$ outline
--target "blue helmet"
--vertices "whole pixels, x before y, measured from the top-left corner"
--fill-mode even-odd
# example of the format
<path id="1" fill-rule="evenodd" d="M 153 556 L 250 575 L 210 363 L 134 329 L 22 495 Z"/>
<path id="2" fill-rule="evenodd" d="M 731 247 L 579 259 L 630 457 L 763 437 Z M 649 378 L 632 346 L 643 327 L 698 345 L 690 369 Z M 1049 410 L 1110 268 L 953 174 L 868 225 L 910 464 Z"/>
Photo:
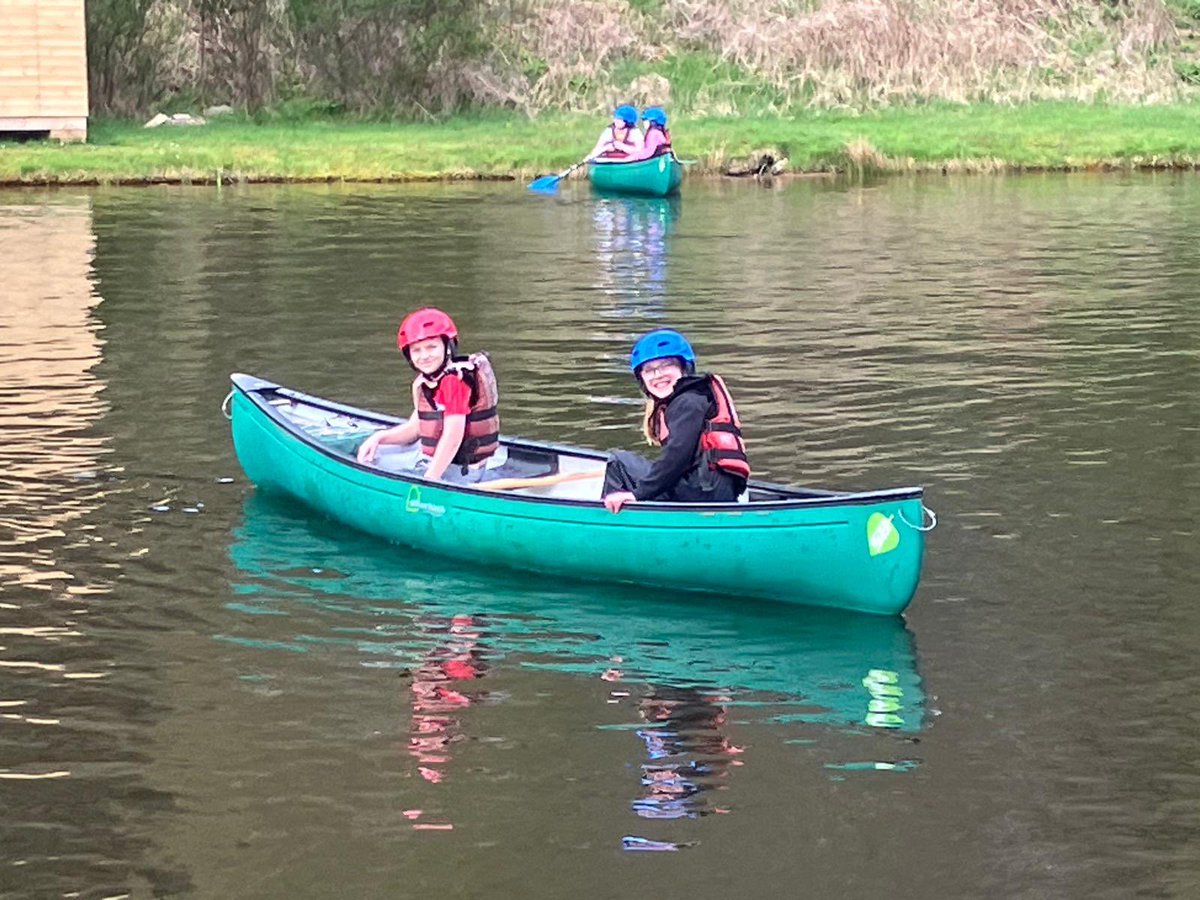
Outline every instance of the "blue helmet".
<path id="1" fill-rule="evenodd" d="M 630 126 L 636 125 L 638 121 L 638 114 L 636 108 L 628 104 L 624 104 L 616 107 L 613 114 L 614 119 L 620 119 Z"/>
<path id="2" fill-rule="evenodd" d="M 647 107 L 642 114 L 642 119 L 663 128 L 667 126 L 667 117 L 664 111 L 659 107 Z"/>
<path id="3" fill-rule="evenodd" d="M 638 339 L 632 350 L 630 360 L 631 370 L 636 374 L 642 365 L 653 360 L 674 357 L 683 359 L 685 371 L 693 369 L 696 358 L 693 348 L 680 332 L 668 329 L 661 329 L 649 333 Z"/>

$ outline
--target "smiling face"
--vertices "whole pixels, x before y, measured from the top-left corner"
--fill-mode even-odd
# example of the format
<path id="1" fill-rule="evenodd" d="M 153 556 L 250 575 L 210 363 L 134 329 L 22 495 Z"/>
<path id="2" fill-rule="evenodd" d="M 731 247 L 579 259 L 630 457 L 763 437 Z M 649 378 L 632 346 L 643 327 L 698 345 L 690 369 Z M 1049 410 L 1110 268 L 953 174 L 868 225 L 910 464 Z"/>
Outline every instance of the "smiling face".
<path id="1" fill-rule="evenodd" d="M 680 359 L 673 357 L 648 361 L 639 370 L 639 377 L 648 392 L 657 399 L 664 399 L 671 395 L 677 382 L 683 375 Z"/>
<path id="2" fill-rule="evenodd" d="M 445 361 L 446 350 L 443 337 L 434 337 L 415 342 L 407 347 L 412 364 L 421 372 L 426 375 L 432 375 L 440 371 Z"/>

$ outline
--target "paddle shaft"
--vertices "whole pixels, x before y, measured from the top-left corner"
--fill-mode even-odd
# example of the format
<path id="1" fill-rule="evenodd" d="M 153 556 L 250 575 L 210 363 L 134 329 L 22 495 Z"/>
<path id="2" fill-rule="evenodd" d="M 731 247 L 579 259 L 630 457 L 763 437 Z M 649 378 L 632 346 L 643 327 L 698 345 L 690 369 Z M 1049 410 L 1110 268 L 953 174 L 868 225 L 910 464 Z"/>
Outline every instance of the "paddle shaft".
<path id="1" fill-rule="evenodd" d="M 590 157 L 589 157 L 575 163 L 567 169 L 562 172 L 558 177 L 560 180 L 568 176 L 580 167 L 590 161 Z"/>
<path id="2" fill-rule="evenodd" d="M 543 176 L 533 181 L 529 186 L 531 189 L 549 191 L 555 189 L 559 181 L 567 177 L 580 167 L 590 161 L 590 156 L 572 165 L 556 175 L 548 176 Z"/>
<path id="3" fill-rule="evenodd" d="M 489 490 L 510 490 L 523 488 L 542 487 L 573 481 L 604 477 L 605 469 L 591 470 L 539 477 L 498 479 L 494 481 L 477 483 L 477 487 Z"/>

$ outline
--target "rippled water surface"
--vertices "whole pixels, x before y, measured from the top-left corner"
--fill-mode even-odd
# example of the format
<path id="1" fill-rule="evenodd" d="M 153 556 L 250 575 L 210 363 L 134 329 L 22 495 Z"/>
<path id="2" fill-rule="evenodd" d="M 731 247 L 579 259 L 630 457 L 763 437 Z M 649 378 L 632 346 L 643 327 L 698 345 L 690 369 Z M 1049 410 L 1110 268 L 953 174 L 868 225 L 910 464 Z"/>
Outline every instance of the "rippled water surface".
<path id="1" fill-rule="evenodd" d="M 777 186 L 694 184 L 676 201 L 597 199 L 575 186 L 550 199 L 516 185 L 0 192 L 0 897 L 773 897 L 1196 897 L 1200 892 L 1199 535 L 1200 471 L 1200 180 L 1170 175 L 893 180 L 869 186 L 798 180 Z M 930 537 L 923 583 L 905 621 L 570 584 L 472 568 L 381 544 L 252 490 L 240 473 L 218 405 L 238 369 L 361 406 L 404 412 L 407 375 L 393 340 L 402 313 L 427 302 L 453 311 L 468 349 L 490 349 L 502 384 L 505 432 L 600 447 L 636 446 L 639 405 L 623 362 L 633 335 L 666 323 L 684 329 L 738 398 L 757 471 L 775 480 L 842 488 L 924 484 L 942 523 Z"/>

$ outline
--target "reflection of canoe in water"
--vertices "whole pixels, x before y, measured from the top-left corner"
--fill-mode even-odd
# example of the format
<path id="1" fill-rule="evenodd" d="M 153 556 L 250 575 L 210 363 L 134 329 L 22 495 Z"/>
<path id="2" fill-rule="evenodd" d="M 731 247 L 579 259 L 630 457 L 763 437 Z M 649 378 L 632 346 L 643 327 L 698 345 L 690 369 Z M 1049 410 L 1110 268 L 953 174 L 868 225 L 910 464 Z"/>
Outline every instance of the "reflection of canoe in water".
<path id="1" fill-rule="evenodd" d="M 306 396 L 245 375 L 234 375 L 232 430 L 236 453 L 248 477 L 260 487 L 288 494 L 330 517 L 386 540 L 477 563 L 579 578 L 792 602 L 887 614 L 900 613 L 916 591 L 925 535 L 903 523 L 920 523 L 923 509 L 919 487 L 851 494 L 806 490 L 752 482 L 746 503 L 708 504 L 641 503 L 613 516 L 599 501 L 603 453 L 506 439 L 508 476 L 581 477 L 547 487 L 500 493 L 477 487 L 455 486 L 357 463 L 353 453 L 368 433 L 398 420 Z"/>
<path id="2" fill-rule="evenodd" d="M 733 605 L 707 597 L 647 599 L 642 588 L 552 586 L 545 580 L 513 573 L 497 575 L 472 566 L 459 571 L 426 554 L 390 548 L 324 521 L 306 516 L 288 500 L 252 494 L 229 551 L 235 570 L 236 610 L 269 615 L 246 615 L 238 632 L 224 638 L 255 649 L 350 650 L 363 655 L 365 664 L 412 668 L 429 652 L 427 632 L 417 626 L 423 620 L 470 616 L 478 625 L 481 648 L 491 662 L 510 657 L 523 666 L 596 677 L 616 665 L 625 680 L 682 688 L 728 690 L 768 704 L 774 721 L 794 721 L 847 726 L 862 725 L 917 731 L 922 727 L 924 696 L 917 670 L 912 636 L 899 618 L 861 616 L 815 609 L 782 619 L 770 604 Z M 303 634 L 280 635 L 290 614 Z"/>
<path id="3" fill-rule="evenodd" d="M 670 154 L 634 162 L 589 162 L 589 177 L 594 188 L 600 191 L 606 192 L 664 197 L 676 191 L 682 181 L 683 165 Z"/>

